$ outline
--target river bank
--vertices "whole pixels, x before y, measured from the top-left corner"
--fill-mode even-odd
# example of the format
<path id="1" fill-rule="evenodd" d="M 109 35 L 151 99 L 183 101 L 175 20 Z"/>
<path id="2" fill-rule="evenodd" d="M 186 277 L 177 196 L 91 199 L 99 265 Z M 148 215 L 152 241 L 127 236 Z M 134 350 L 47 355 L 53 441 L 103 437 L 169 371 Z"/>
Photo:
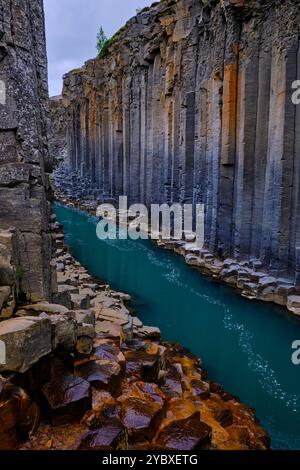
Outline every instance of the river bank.
<path id="1" fill-rule="evenodd" d="M 264 271 L 261 261 L 255 259 L 248 261 L 240 261 L 230 258 L 222 259 L 215 256 L 207 248 L 199 249 L 195 243 L 195 236 L 189 233 L 184 240 L 163 240 L 161 236 L 159 240 L 152 240 L 160 248 L 172 251 L 182 256 L 187 264 L 214 279 L 229 286 L 245 298 L 275 304 L 285 308 L 293 315 L 300 316 L 300 289 L 295 280 L 290 278 L 278 277 L 274 274 Z M 92 181 L 86 177 L 80 177 L 76 172 L 72 172 L 61 166 L 54 173 L 53 177 L 56 195 L 56 200 L 70 207 L 77 208 L 95 215 L 99 204 L 107 201 L 98 201 L 94 198 L 93 191 L 87 188 L 92 187 Z"/>
<path id="2" fill-rule="evenodd" d="M 24 450 L 61 449 L 159 449 L 179 450 L 220 449 L 227 450 L 268 449 L 270 443 L 268 435 L 258 424 L 253 410 L 240 403 L 238 399 L 226 393 L 221 386 L 208 380 L 200 360 L 176 344 L 167 343 L 161 340 L 159 328 L 147 327 L 131 312 L 129 304 L 130 296 L 113 291 L 107 284 L 93 278 L 70 254 L 64 243 L 64 237 L 60 225 L 53 221 L 57 248 L 55 261 L 57 269 L 58 289 L 51 304 L 45 302 L 20 306 L 12 319 L 0 324 L 0 333 L 16 322 L 27 322 L 31 331 L 21 351 L 17 349 L 15 329 L 11 329 L 7 338 L 17 352 L 15 356 L 22 357 L 21 368 L 15 363 L 15 373 L 9 372 L 2 366 L 0 406 L 0 417 L 11 409 L 17 419 L 6 421 L 2 431 L 1 448 L 8 449 L 17 447 Z M 38 348 L 34 351 L 28 349 L 33 337 Z M 34 325 L 42 323 L 44 327 L 33 332 Z M 46 346 L 50 333 L 50 346 Z M 16 396 L 20 397 L 17 409 Z M 18 328 L 18 336 L 24 330 Z"/>

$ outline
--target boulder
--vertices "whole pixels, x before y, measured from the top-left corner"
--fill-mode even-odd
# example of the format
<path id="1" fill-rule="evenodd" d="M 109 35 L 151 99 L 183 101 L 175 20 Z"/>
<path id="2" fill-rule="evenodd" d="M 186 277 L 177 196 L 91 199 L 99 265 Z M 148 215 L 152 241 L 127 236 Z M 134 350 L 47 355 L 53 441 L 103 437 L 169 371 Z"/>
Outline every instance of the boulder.
<path id="1" fill-rule="evenodd" d="M 77 327 L 76 323 L 73 319 L 66 315 L 52 315 L 48 317 L 51 323 L 52 335 L 52 346 L 53 350 L 59 349 L 68 351 L 72 352 L 75 348 L 77 340 Z M 44 313 L 40 315 L 45 315 Z"/>
<path id="2" fill-rule="evenodd" d="M 76 310 L 77 309 L 83 310 L 91 308 L 90 307 L 90 296 L 87 294 L 71 294 L 71 296 L 72 308 Z"/>
<path id="3" fill-rule="evenodd" d="M 88 295 L 90 298 L 91 299 L 95 298 L 97 295 L 97 294 L 93 289 L 89 288 L 82 288 L 79 293 L 82 295 Z"/>
<path id="4" fill-rule="evenodd" d="M 122 370 L 126 369 L 125 368 L 126 362 L 125 358 L 123 354 L 120 350 L 112 341 L 103 339 L 98 339 L 95 343 L 94 357 L 98 359 L 114 361 L 120 365 Z"/>
<path id="5" fill-rule="evenodd" d="M 139 337 L 152 340 L 160 340 L 161 338 L 161 332 L 159 328 L 155 327 L 144 326 L 143 328 L 139 329 L 138 333 L 137 333 Z"/>
<path id="6" fill-rule="evenodd" d="M 196 412 L 189 418 L 172 422 L 163 429 L 158 435 L 156 441 L 158 443 L 166 450 L 175 451 L 195 451 L 203 449 L 211 443 L 212 433 L 212 429 L 206 424 L 200 421 L 200 413 Z"/>
<path id="7" fill-rule="evenodd" d="M 117 400 L 121 403 L 121 414 L 120 412 L 121 421 L 128 430 L 129 442 L 132 443 L 148 441 L 152 440 L 156 433 L 165 411 L 164 400 L 164 396 L 155 384 L 146 384 L 142 382 L 138 382 L 124 395 Z"/>
<path id="8" fill-rule="evenodd" d="M 129 302 L 131 300 L 131 296 L 128 294 L 123 293 L 119 292 L 112 292 L 111 295 L 112 298 L 120 300 L 124 302 Z"/>
<path id="9" fill-rule="evenodd" d="M 58 304 L 52 304 L 45 302 L 41 302 L 35 304 L 23 306 L 21 310 L 16 313 L 17 316 L 31 315 L 32 316 L 38 315 L 41 313 L 46 313 L 50 315 L 52 314 L 56 315 L 57 314 L 61 315 L 66 314 L 69 312 L 68 308 Z"/>
<path id="10" fill-rule="evenodd" d="M 85 324 L 89 324 L 95 326 L 96 322 L 95 315 L 93 311 L 91 310 L 78 310 L 69 313 L 73 316 L 77 323 Z"/>
<path id="11" fill-rule="evenodd" d="M 66 424 L 75 419 L 81 418 L 87 410 L 91 408 L 92 406 L 91 388 L 89 382 L 88 382 L 81 378 L 73 375 L 65 371 L 59 371 L 58 375 L 54 374 L 52 381 L 42 387 L 42 392 L 48 405 L 48 408 L 52 423 L 54 425 Z"/>
<path id="12" fill-rule="evenodd" d="M 6 364 L 0 364 L 0 371 L 11 371 L 24 373 L 34 364 L 38 362 L 41 358 L 49 354 L 52 350 L 51 337 L 51 324 L 48 318 L 25 317 L 21 318 L 16 318 L 4 321 L 0 323 L 0 340 L 5 344 L 6 354 Z"/>
<path id="13" fill-rule="evenodd" d="M 79 447 L 80 450 L 128 450 L 128 435 L 126 429 L 121 422 L 117 417 L 112 417 L 114 418 L 105 419 L 100 423 L 98 429 L 94 431 L 91 431 L 84 436 Z"/>
<path id="14" fill-rule="evenodd" d="M 161 384 L 161 389 L 169 398 L 180 397 L 183 395 L 182 380 L 183 373 L 182 370 L 180 371 L 176 364 L 172 364 L 168 369 L 162 385 Z"/>
<path id="15" fill-rule="evenodd" d="M 70 273 L 62 273 L 58 272 L 57 275 L 57 279 L 58 285 L 68 285 L 73 286 L 78 288 L 79 284 L 79 282 L 78 275 Z"/>
<path id="16" fill-rule="evenodd" d="M 75 374 L 79 377 L 84 379 L 90 383 L 96 388 L 101 390 L 105 390 L 111 393 L 112 396 L 118 396 L 120 392 L 121 380 L 121 367 L 118 363 L 111 360 L 103 359 L 93 360 L 83 361 L 76 364 L 75 370 Z"/>
<path id="17" fill-rule="evenodd" d="M 53 297 L 53 301 L 58 304 L 60 304 L 64 306 L 69 309 L 72 309 L 71 294 L 77 294 L 78 292 L 78 288 L 73 286 L 65 285 L 58 285 L 58 291 Z"/>
<path id="18" fill-rule="evenodd" d="M 129 315 L 128 313 L 124 313 L 123 311 L 111 308 L 96 308 L 95 311 L 97 321 L 109 321 L 118 325 L 123 326 L 127 325 L 129 321 Z"/>
<path id="19" fill-rule="evenodd" d="M 296 315 L 300 315 L 300 296 L 294 295 L 290 295 L 289 297 L 288 295 L 287 306 L 288 310 Z"/>
<path id="20" fill-rule="evenodd" d="M 158 382 L 159 374 L 163 367 L 161 360 L 161 356 L 158 354 L 148 354 L 143 351 L 131 351 L 125 352 L 126 362 L 126 372 L 129 377 L 135 375 L 142 378 L 145 382 Z"/>
<path id="21" fill-rule="evenodd" d="M 118 340 L 119 344 L 122 344 L 125 337 L 124 334 L 123 330 L 121 326 L 108 321 L 103 321 L 105 322 L 97 322 L 96 325 L 95 329 L 97 334 L 101 336 L 106 338 L 110 338 Z"/>

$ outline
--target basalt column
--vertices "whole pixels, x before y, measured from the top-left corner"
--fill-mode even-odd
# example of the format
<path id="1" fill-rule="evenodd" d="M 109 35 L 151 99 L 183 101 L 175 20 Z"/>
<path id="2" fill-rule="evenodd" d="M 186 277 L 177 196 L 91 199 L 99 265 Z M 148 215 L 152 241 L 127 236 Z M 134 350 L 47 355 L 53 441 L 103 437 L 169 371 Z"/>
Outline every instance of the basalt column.
<path id="1" fill-rule="evenodd" d="M 124 193 L 132 203 L 189 203 L 205 205 L 205 246 L 214 256 L 234 258 L 239 262 L 251 260 L 276 276 L 295 278 L 300 271 L 299 188 L 299 108 L 292 103 L 293 82 L 299 77 L 299 8 L 297 0 L 286 2 L 248 0 L 202 1 L 198 0 L 165 0 L 138 14 L 117 34 L 105 56 L 87 62 L 83 69 L 66 74 L 62 100 L 65 110 L 70 169 L 93 178 L 95 195 L 99 200 L 114 199 Z M 91 108 L 96 118 L 91 118 Z"/>
<path id="2" fill-rule="evenodd" d="M 50 168 L 48 145 L 49 114 L 48 105 L 47 66 L 44 27 L 44 16 L 42 0 L 29 0 L 23 2 L 0 0 L 0 287 L 1 293 L 7 293 L 1 297 L 2 316 L 10 316 L 13 310 L 17 295 L 27 296 L 28 300 L 49 299 L 54 288 L 54 276 L 50 265 L 52 253 L 52 239 L 49 227 L 50 205 L 47 199 L 47 192 L 49 188 L 47 173 Z"/>

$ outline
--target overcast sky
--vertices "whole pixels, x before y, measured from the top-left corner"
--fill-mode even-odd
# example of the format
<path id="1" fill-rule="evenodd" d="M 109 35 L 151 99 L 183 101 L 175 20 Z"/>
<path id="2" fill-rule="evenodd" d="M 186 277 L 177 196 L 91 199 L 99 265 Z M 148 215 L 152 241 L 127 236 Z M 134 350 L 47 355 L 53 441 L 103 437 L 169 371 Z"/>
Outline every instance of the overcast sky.
<path id="1" fill-rule="evenodd" d="M 96 56 L 96 36 L 100 26 L 102 25 L 107 37 L 111 36 L 133 16 L 135 15 L 137 8 L 142 8 L 151 4 L 155 0 L 44 0 L 46 19 L 47 45 L 48 52 L 50 96 L 57 95 L 61 93 L 63 74 L 70 70 L 81 66 L 87 60 Z"/>

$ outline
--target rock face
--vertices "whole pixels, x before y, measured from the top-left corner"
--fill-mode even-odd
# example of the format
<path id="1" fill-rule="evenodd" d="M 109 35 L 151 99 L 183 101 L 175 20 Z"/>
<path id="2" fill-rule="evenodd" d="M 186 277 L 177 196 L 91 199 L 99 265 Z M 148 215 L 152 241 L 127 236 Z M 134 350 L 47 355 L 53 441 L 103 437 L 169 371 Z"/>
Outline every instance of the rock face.
<path id="1" fill-rule="evenodd" d="M 48 319 L 44 319 L 32 317 L 26 317 L 22 318 L 17 318 L 1 322 L 0 325 L 0 339 L 6 346 L 6 361 L 5 365 L 0 365 L 0 373 L 2 370 L 9 371 L 14 371 L 24 373 L 29 369 L 43 357 L 47 355 L 51 352 L 51 326 Z"/>
<path id="2" fill-rule="evenodd" d="M 10 316 L 13 311 L 17 288 L 31 300 L 49 298 L 53 285 L 54 273 L 50 265 L 52 250 L 52 240 L 49 228 L 50 205 L 46 198 L 49 189 L 47 172 L 50 165 L 47 136 L 49 121 L 47 73 L 47 63 L 45 41 L 43 4 L 42 0 L 29 0 L 25 2 L 10 2 L 0 0 L 0 285 L 9 287 L 10 291 L 3 302 L 4 316 Z"/>
<path id="3" fill-rule="evenodd" d="M 300 109 L 292 103 L 292 82 L 297 79 L 299 46 L 298 2 L 294 0 L 287 2 L 249 0 L 239 1 L 164 0 L 141 12 L 118 33 L 104 57 L 87 62 L 82 69 L 71 72 L 65 76 L 62 100 L 67 122 L 68 160 L 71 169 L 82 178 L 80 182 L 82 194 L 108 199 L 127 194 L 130 202 L 161 203 L 183 202 L 205 204 L 206 222 L 206 249 L 221 258 L 232 257 L 237 260 L 259 260 L 264 270 L 278 277 L 287 275 L 299 281 L 299 246 L 300 228 L 296 215 L 299 211 L 299 140 L 295 131 L 300 118 Z"/>
<path id="4" fill-rule="evenodd" d="M 65 114 L 64 109 L 62 105 L 61 97 L 57 96 L 50 99 L 50 108 L 51 114 L 56 117 L 52 121 L 52 125 L 50 135 L 50 154 L 53 156 L 55 164 L 58 164 L 62 162 L 66 162 L 68 158 L 67 148 L 66 127 Z"/>

